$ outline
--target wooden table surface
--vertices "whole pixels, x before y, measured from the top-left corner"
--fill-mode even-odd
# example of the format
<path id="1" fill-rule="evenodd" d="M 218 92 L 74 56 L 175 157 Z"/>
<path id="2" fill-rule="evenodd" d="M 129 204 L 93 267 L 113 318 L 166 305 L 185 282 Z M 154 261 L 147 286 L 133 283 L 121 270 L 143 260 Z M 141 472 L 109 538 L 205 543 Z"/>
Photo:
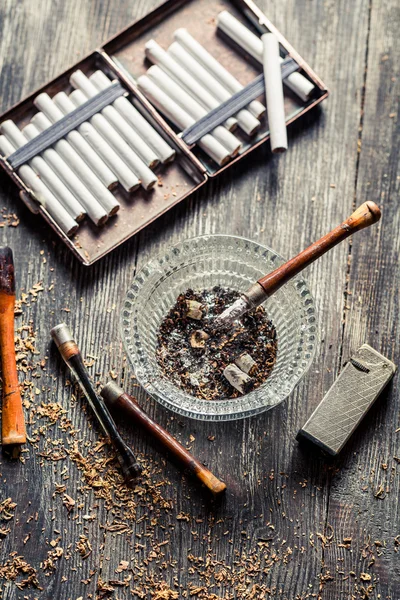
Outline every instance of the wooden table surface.
<path id="1" fill-rule="evenodd" d="M 1 243 L 14 249 L 21 310 L 17 320 L 21 371 L 30 439 L 19 463 L 2 456 L 0 467 L 0 599 L 55 598 L 74 600 L 99 597 L 168 599 L 183 598 L 260 598 L 337 600 L 359 598 L 400 600 L 399 455 L 399 400 L 397 376 L 336 461 L 296 442 L 296 433 L 324 395 L 353 350 L 366 341 L 397 364 L 399 360 L 399 180 L 398 95 L 399 17 L 394 0 L 325 0 L 258 1 L 261 7 L 333 92 L 323 107 L 289 128 L 289 152 L 273 158 L 267 144 L 219 177 L 90 269 L 81 266 L 39 218 L 32 216 L 19 200 L 15 186 L 4 176 L 0 176 Z M 255 418 L 223 424 L 203 423 L 173 416 L 140 392 L 140 403 L 228 484 L 225 500 L 216 504 L 159 454 L 144 435 L 119 421 L 125 437 L 140 455 L 148 474 L 133 492 L 124 490 L 111 454 L 99 440 L 99 432 L 85 411 L 49 338 L 50 327 L 64 319 L 72 326 L 96 380 L 104 383 L 112 371 L 130 392 L 137 392 L 124 357 L 118 324 L 122 298 L 135 273 L 147 260 L 173 243 L 198 234 L 220 232 L 250 237 L 289 257 L 337 224 L 365 200 L 375 200 L 383 210 L 382 222 L 339 247 L 307 270 L 306 277 L 318 305 L 320 342 L 312 368 L 292 395 L 280 406 Z M 0 107 L 3 111 L 156 5 L 158 0 L 67 0 L 2 0 L 0 8 Z"/>

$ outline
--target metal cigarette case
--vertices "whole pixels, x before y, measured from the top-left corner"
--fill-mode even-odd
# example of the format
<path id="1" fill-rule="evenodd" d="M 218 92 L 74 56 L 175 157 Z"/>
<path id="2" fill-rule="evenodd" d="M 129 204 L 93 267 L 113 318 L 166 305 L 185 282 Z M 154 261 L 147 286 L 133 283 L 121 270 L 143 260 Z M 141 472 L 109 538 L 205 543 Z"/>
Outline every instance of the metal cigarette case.
<path id="1" fill-rule="evenodd" d="M 296 440 L 307 439 L 316 444 L 329 454 L 335 456 L 340 452 L 361 421 L 393 376 L 397 367 L 389 360 L 367 344 L 363 344 L 353 355 L 323 399 L 306 423 L 299 431 Z"/>
<path id="2" fill-rule="evenodd" d="M 70 238 L 59 228 L 44 206 L 38 203 L 33 191 L 23 183 L 16 170 L 12 169 L 5 156 L 0 155 L 0 165 L 20 188 L 20 197 L 32 212 L 41 215 L 80 261 L 86 265 L 91 265 L 128 239 L 219 174 L 265 142 L 269 137 L 268 125 L 265 120 L 256 135 L 250 138 L 238 132 L 242 147 L 238 155 L 225 166 L 219 167 L 196 146 L 190 148 L 180 137 L 179 132 L 170 125 L 140 91 L 136 84 L 136 79 L 145 73 L 149 65 L 145 60 L 145 46 L 149 39 L 154 39 L 166 49 L 173 41 L 173 33 L 177 28 L 186 27 L 196 36 L 212 55 L 224 65 L 243 85 L 247 85 L 260 74 L 262 68 L 248 57 L 242 55 L 218 34 L 215 23 L 219 12 L 227 9 L 244 22 L 244 16 L 230 0 L 221 0 L 217 3 L 212 0 L 166 0 L 156 9 L 118 34 L 56 78 L 45 85 L 0 116 L 0 122 L 11 119 L 22 129 L 37 111 L 33 103 L 36 96 L 45 91 L 52 97 L 61 90 L 69 94 L 72 90 L 69 80 L 70 74 L 80 68 L 88 77 L 99 68 L 110 78 L 122 84 L 135 107 L 176 152 L 176 159 L 159 171 L 159 184 L 149 193 L 140 190 L 131 195 L 118 188 L 114 193 L 121 207 L 120 211 L 102 227 L 95 227 L 88 221 L 83 222 L 74 236 Z M 277 29 L 251 0 L 241 0 L 244 8 L 278 37 L 280 43 L 286 54 L 297 62 L 301 71 L 315 86 L 315 91 L 307 102 L 301 102 L 292 92 L 285 96 L 285 110 L 288 124 L 298 119 L 326 98 L 329 94 L 326 86 Z"/>

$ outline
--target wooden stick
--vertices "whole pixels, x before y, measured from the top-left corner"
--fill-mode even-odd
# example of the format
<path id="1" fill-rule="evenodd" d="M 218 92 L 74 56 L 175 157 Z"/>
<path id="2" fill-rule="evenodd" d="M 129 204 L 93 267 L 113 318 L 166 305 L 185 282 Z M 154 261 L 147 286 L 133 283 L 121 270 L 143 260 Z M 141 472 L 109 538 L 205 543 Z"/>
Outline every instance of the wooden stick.
<path id="1" fill-rule="evenodd" d="M 170 452 L 177 461 L 189 472 L 202 482 L 214 495 L 218 495 L 226 490 L 226 485 L 218 479 L 186 449 L 163 428 L 150 418 L 141 408 L 138 404 L 135 398 L 127 394 L 112 381 L 111 381 L 102 389 L 101 394 L 104 399 L 106 404 L 115 412 L 122 410 L 129 416 L 134 423 L 139 425 L 161 444 L 163 448 Z"/>
<path id="2" fill-rule="evenodd" d="M 249 310 L 261 304 L 287 282 L 328 251 L 354 233 L 368 227 L 380 220 L 381 214 L 379 207 L 373 201 L 368 201 L 357 208 L 355 212 L 341 224 L 297 255 L 270 273 L 262 277 L 247 290 L 229 307 L 215 319 L 213 325 L 216 329 L 230 324 Z"/>
<path id="3" fill-rule="evenodd" d="M 2 422 L 2 445 L 22 444 L 26 442 L 26 431 L 16 364 L 14 333 L 15 282 L 12 250 L 8 247 L 1 247 L 0 252 L 0 349 L 2 369 L 3 389 Z"/>

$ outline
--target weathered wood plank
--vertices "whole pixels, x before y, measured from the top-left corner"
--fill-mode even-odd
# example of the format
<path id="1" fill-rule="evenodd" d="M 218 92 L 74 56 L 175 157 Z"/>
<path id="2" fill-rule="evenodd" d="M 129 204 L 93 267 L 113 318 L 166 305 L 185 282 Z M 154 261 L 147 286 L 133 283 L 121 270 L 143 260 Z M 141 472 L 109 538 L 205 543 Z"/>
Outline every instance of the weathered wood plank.
<path id="1" fill-rule="evenodd" d="M 343 340 L 343 362 L 362 343 L 367 342 L 398 365 L 399 359 L 399 290 L 400 273 L 398 259 L 399 250 L 398 227 L 399 138 L 398 117 L 399 80 L 396 71 L 396 57 L 399 44 L 395 20 L 396 6 L 390 3 L 371 3 L 370 27 L 365 84 L 365 99 L 360 136 L 360 159 L 356 182 L 356 201 L 374 200 L 382 206 L 383 216 L 379 227 L 367 232 L 362 243 L 355 241 L 352 249 L 349 273 L 348 297 Z M 357 588 L 372 586 L 370 597 L 397 598 L 400 593 L 400 575 L 398 554 L 399 514 L 398 494 L 399 480 L 399 446 L 398 417 L 399 408 L 398 375 L 394 382 L 369 414 L 337 463 L 338 472 L 332 480 L 327 521 L 335 528 L 335 539 L 325 552 L 326 569 L 331 571 L 335 579 L 326 588 L 326 598 L 351 597 Z M 353 537 L 347 548 L 337 547 L 344 537 Z M 367 573 L 363 580 L 359 578 L 362 572 Z M 355 576 L 348 576 L 349 571 L 355 571 Z M 336 574 L 337 568 L 345 574 Z"/>

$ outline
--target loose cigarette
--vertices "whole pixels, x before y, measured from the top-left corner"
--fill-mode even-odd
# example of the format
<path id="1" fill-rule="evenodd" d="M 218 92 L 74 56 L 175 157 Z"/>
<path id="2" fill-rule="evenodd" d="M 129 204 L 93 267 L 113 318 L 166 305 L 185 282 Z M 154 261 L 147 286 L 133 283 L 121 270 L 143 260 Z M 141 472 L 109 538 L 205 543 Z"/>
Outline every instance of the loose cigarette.
<path id="1" fill-rule="evenodd" d="M 114 188 L 118 182 L 114 174 L 105 163 L 77 131 L 72 131 L 65 136 L 68 141 L 97 176 L 102 183 L 109 189 Z M 34 104 L 53 124 L 64 117 L 64 113 L 60 109 L 46 93 L 43 93 L 34 99 Z"/>
<path id="2" fill-rule="evenodd" d="M 240 47 L 249 54 L 256 60 L 262 64 L 263 58 L 263 42 L 244 25 L 231 14 L 227 11 L 222 11 L 218 16 L 218 28 L 222 31 Z M 311 94 L 315 88 L 314 84 L 311 82 L 299 72 L 294 72 L 284 79 L 284 84 L 296 94 L 303 102 L 307 102 Z M 283 62 L 284 59 L 280 57 L 280 62 Z"/>
<path id="3" fill-rule="evenodd" d="M 186 72 L 186 76 L 192 72 L 207 89 L 211 93 L 217 98 L 219 104 L 230 98 L 232 94 L 222 86 L 216 78 L 200 63 L 182 46 L 175 41 L 168 49 L 168 55 L 181 65 Z M 241 129 L 248 135 L 252 135 L 256 132 L 260 125 L 259 120 L 251 113 L 246 109 L 241 109 L 235 116 Z"/>
<path id="4" fill-rule="evenodd" d="M 115 100 L 113 104 L 115 108 L 133 128 L 153 149 L 163 164 L 170 162 L 175 158 L 176 152 L 162 137 L 132 104 L 126 97 L 120 97 Z M 102 71 L 98 70 L 89 78 L 100 91 L 112 85 L 112 82 Z"/>
<path id="5" fill-rule="evenodd" d="M 37 200 L 46 210 L 62 231 L 68 236 L 72 236 L 78 228 L 78 225 L 48 188 L 30 166 L 25 164 L 18 168 L 17 173 L 20 178 L 27 187 L 32 190 Z M 15 147 L 11 143 L 5 136 L 0 135 L 0 150 L 5 157 L 9 156 L 15 151 Z"/>
<path id="6" fill-rule="evenodd" d="M 66 161 L 52 148 L 47 148 L 42 155 L 45 160 L 57 174 L 78 200 L 91 219 L 96 225 L 100 226 L 106 222 L 108 218 L 108 214 L 105 210 L 92 194 L 79 179 L 74 170 L 70 168 Z M 23 133 L 30 139 L 34 139 L 41 132 L 32 122 L 23 129 Z M 110 192 L 104 188 L 109 195 Z M 78 157 L 79 162 L 83 161 Z M 116 203 L 113 200 L 113 205 Z"/>
<path id="7" fill-rule="evenodd" d="M 125 141 L 124 139 L 109 122 L 104 115 L 104 111 L 116 117 L 115 121 L 121 118 L 119 114 L 112 106 L 104 108 L 102 112 L 93 116 L 90 121 L 103 137 L 114 149 L 120 157 L 137 176 L 140 179 L 142 187 L 146 190 L 151 189 L 158 181 L 157 177 L 139 156 Z M 70 83 L 77 89 L 69 96 L 76 98 L 77 106 L 83 103 L 81 100 L 81 94 L 85 100 L 97 94 L 96 88 L 80 70 L 73 72 L 70 78 Z M 130 128 L 129 124 L 126 129 Z"/>
<path id="8" fill-rule="evenodd" d="M 230 364 L 224 369 L 223 374 L 224 376 L 232 386 L 242 394 L 244 394 L 251 390 L 253 382 L 253 379 L 234 364 Z"/>
<path id="9" fill-rule="evenodd" d="M 263 63 L 267 105 L 268 120 L 271 148 L 273 153 L 281 153 L 286 151 L 288 147 L 285 113 L 283 89 L 279 56 L 279 41 L 273 33 L 266 33 L 262 35 L 263 51 Z"/>
<path id="10" fill-rule="evenodd" d="M 209 111 L 219 106 L 220 102 L 215 95 L 209 92 L 205 87 L 203 81 L 198 81 L 189 73 L 168 53 L 154 40 L 149 40 L 145 47 L 145 52 L 148 59 L 155 65 L 159 66 L 187 91 L 195 99 L 200 103 Z M 223 123 L 229 130 L 233 130 L 237 125 L 237 119 L 231 117 Z M 225 95 L 223 87 L 221 93 Z"/>
<path id="11" fill-rule="evenodd" d="M 112 104 L 104 108 L 101 113 L 128 144 L 140 157 L 147 166 L 152 169 L 156 167 L 160 162 L 158 156 L 150 146 L 146 142 L 131 126 L 115 108 Z M 88 97 L 92 97 L 105 88 L 99 87 L 96 83 L 97 76 L 94 74 L 85 80 L 85 90 L 81 88 Z"/>
<path id="12" fill-rule="evenodd" d="M 186 303 L 187 307 L 187 311 L 186 316 L 193 319 L 197 320 L 201 320 L 203 317 L 203 306 L 200 302 L 193 300 L 187 300 Z"/>
<path id="13" fill-rule="evenodd" d="M 138 86 L 154 105 L 161 112 L 177 127 L 181 130 L 184 130 L 195 122 L 193 118 L 168 96 L 147 76 L 143 75 L 137 79 Z M 222 166 L 228 162 L 230 157 L 228 152 L 225 147 L 209 134 L 206 134 L 196 144 L 215 161 L 218 165 Z"/>
<path id="14" fill-rule="evenodd" d="M 185 28 L 181 28 L 174 32 L 174 38 L 194 57 L 232 94 L 233 94 L 243 89 L 243 85 L 198 42 L 190 34 Z M 256 118 L 260 118 L 265 112 L 265 107 L 261 102 L 254 100 L 249 104 L 248 109 Z"/>
<path id="15" fill-rule="evenodd" d="M 84 214 L 83 208 L 51 167 L 50 167 L 41 156 L 36 156 L 29 161 L 29 164 L 43 180 L 46 185 L 61 203 L 74 220 L 81 219 Z M 20 131 L 13 121 L 8 120 L 1 123 L 0 128 L 2 132 L 16 148 L 24 146 L 27 142 L 29 138 Z"/>
<path id="16" fill-rule="evenodd" d="M 238 368 L 242 371 L 249 375 L 252 375 L 257 369 L 257 365 L 256 363 L 251 356 L 247 353 L 242 353 L 239 357 L 235 359 L 235 363 Z"/>
<path id="17" fill-rule="evenodd" d="M 102 159 L 115 174 L 119 182 L 126 191 L 131 192 L 137 189 L 140 183 L 137 177 L 128 167 L 92 125 L 91 122 L 83 122 L 78 129 L 80 134 L 100 156 Z M 59 93 L 54 97 L 54 101 L 61 110 L 66 114 L 71 113 L 78 105 L 78 99 L 82 105 L 88 99 L 78 90 L 73 99 L 72 94 L 69 98 L 64 92 Z M 75 98 L 76 94 L 79 98 Z"/>
<path id="18" fill-rule="evenodd" d="M 64 160 L 81 181 L 87 190 L 91 192 L 92 200 L 87 195 L 81 196 L 81 201 L 86 210 L 89 217 L 92 221 L 98 225 L 103 224 L 108 216 L 115 214 L 119 208 L 119 204 L 111 193 L 98 178 L 82 158 L 64 138 L 54 144 L 55 150 Z M 39 112 L 31 119 L 31 123 L 40 131 L 44 131 L 51 126 L 51 122 L 43 113 Z"/>
<path id="19" fill-rule="evenodd" d="M 147 72 L 147 76 L 151 79 L 171 98 L 187 111 L 190 116 L 197 120 L 203 117 L 208 112 L 194 99 L 176 82 L 165 72 L 159 66 L 153 65 Z M 241 142 L 229 131 L 224 127 L 218 126 L 210 132 L 212 136 L 220 142 L 229 152 L 230 156 L 236 156 L 241 148 Z"/>

